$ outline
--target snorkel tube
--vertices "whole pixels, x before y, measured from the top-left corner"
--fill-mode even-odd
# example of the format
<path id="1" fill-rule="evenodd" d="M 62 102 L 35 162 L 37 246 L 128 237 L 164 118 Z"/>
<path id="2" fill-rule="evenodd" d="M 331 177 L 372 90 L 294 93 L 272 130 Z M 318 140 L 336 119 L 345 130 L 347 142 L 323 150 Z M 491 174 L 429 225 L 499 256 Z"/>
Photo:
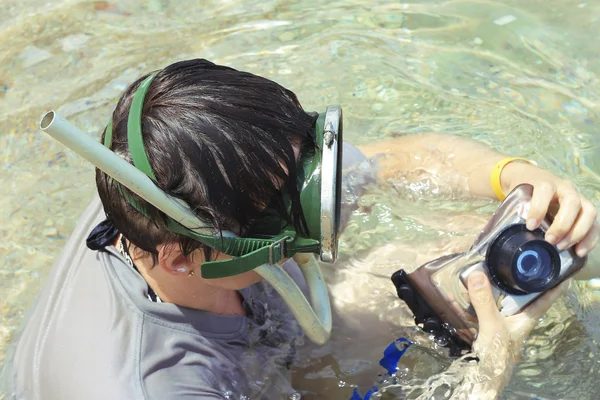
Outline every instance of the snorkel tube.
<path id="1" fill-rule="evenodd" d="M 89 136 L 53 111 L 49 111 L 41 120 L 39 128 L 90 162 L 105 173 L 161 211 L 182 226 L 201 235 L 214 235 L 209 226 L 194 215 L 186 204 L 162 191 L 147 175 Z M 297 253 L 293 257 L 300 267 L 309 289 L 310 303 L 293 279 L 279 265 L 267 264 L 257 266 L 254 270 L 273 286 L 290 308 L 308 338 L 317 344 L 325 344 L 330 337 L 332 325 L 331 308 L 326 285 L 319 266 L 312 253 Z M 327 110 L 324 133 L 327 140 L 334 133 L 332 129 L 338 127 L 332 122 L 328 122 L 327 117 L 341 112 L 337 107 Z M 327 162 L 338 163 L 342 161 L 334 158 Z M 227 232 L 223 232 L 223 236 L 230 236 Z M 327 141 L 323 145 L 329 145 Z M 329 257 L 335 257 L 334 253 Z"/>

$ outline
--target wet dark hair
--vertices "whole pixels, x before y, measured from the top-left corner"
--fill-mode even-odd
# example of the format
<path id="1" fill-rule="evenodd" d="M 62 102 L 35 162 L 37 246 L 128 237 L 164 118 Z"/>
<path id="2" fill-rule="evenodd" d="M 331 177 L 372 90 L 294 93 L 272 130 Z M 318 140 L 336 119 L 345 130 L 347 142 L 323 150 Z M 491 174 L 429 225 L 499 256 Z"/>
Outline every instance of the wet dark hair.
<path id="1" fill-rule="evenodd" d="M 293 144 L 304 145 L 313 139 L 313 127 L 317 116 L 303 110 L 295 94 L 272 81 L 249 73 L 218 65 L 202 59 L 174 63 L 158 72 L 146 94 L 142 115 L 142 130 L 145 149 L 159 187 L 167 193 L 186 202 L 198 217 L 212 226 L 216 231 L 229 230 L 241 234 L 250 226 L 267 204 L 282 218 L 291 223 L 298 232 L 305 233 L 307 229 L 296 184 L 297 175 Z M 211 249 L 195 240 L 166 230 L 166 215 L 97 169 L 96 180 L 98 191 L 107 217 L 133 245 L 152 254 L 156 263 L 157 246 L 161 244 L 178 244 L 185 255 L 199 248 L 204 248 L 206 259 L 212 258 Z M 127 144 L 127 120 L 133 94 L 147 75 L 134 82 L 123 94 L 112 116 L 113 132 L 111 150 L 132 164 L 131 156 Z M 130 196 L 142 206 L 150 219 L 138 212 L 125 199 L 123 193 Z M 291 211 L 287 210 L 282 192 L 287 192 L 291 199 Z"/>

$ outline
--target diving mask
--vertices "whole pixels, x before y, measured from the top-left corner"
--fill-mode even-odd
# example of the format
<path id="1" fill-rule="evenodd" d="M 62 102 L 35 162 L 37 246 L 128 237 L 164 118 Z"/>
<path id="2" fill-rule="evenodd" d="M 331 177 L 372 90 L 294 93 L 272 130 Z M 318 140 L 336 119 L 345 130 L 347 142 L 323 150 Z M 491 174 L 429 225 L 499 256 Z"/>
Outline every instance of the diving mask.
<path id="1" fill-rule="evenodd" d="M 339 106 L 329 106 L 324 114 L 319 114 L 314 128 L 314 150 L 302 153 L 299 158 L 298 177 L 298 188 L 309 231 L 308 237 L 302 237 L 283 221 L 275 219 L 265 220 L 258 224 L 261 228 L 251 231 L 261 233 L 260 237 L 239 237 L 228 231 L 214 232 L 211 226 L 197 217 L 188 205 L 164 192 L 156 184 L 156 179 L 146 155 L 142 138 L 141 121 L 144 98 L 156 72 L 142 82 L 134 95 L 128 117 L 127 138 L 134 165 L 130 164 L 109 149 L 112 138 L 111 123 L 106 127 L 104 146 L 52 111 L 42 118 L 40 128 L 100 169 L 121 185 L 127 188 L 163 212 L 168 218 L 168 229 L 199 241 L 223 253 L 233 256 L 232 259 L 203 263 L 201 267 L 202 276 L 208 279 L 231 276 L 254 270 L 273 286 L 290 308 L 307 336 L 317 344 L 323 344 L 329 339 L 332 325 L 331 310 L 326 285 L 319 266 L 312 254 L 319 254 L 322 261 L 332 263 L 336 261 L 341 207 L 342 123 L 342 112 Z M 277 263 L 292 256 L 300 267 L 308 287 L 309 300 L 294 281 Z M 128 202 L 141 213 L 145 213 L 143 208 L 132 198 L 121 191 Z M 270 229 L 262 230 L 267 225 Z"/>
<path id="2" fill-rule="evenodd" d="M 533 192 L 532 185 L 524 184 L 516 187 L 501 204 L 469 250 L 464 253 L 448 255 L 427 263 L 410 274 L 401 269 L 391 276 L 399 296 L 413 312 L 416 324 L 434 336 L 438 344 L 450 348 L 451 355 L 456 356 L 469 349 L 477 336 L 477 320 L 475 312 L 469 301 L 467 286 L 468 276 L 475 271 L 482 271 L 487 275 L 492 285 L 493 296 L 502 315 L 507 316 L 517 314 L 542 294 L 573 275 L 585 266 L 588 257 L 578 257 L 573 248 L 561 251 L 543 239 L 555 216 L 548 213 L 537 230 L 529 231 L 525 226 Z"/>
<path id="3" fill-rule="evenodd" d="M 169 216 L 167 230 L 187 236 L 234 258 L 224 260 L 204 262 L 201 267 L 202 277 L 208 279 L 232 276 L 246 272 L 264 264 L 275 264 L 298 253 L 319 253 L 322 261 L 333 263 L 337 259 L 338 236 L 340 221 L 341 195 L 342 133 L 342 110 L 337 106 L 329 106 L 325 113 L 318 116 L 314 131 L 316 147 L 311 151 L 300 154 L 297 185 L 309 232 L 308 237 L 301 237 L 294 229 L 278 218 L 266 218 L 258 223 L 248 237 L 238 237 L 231 232 L 213 232 L 207 229 L 189 229 Z M 155 182 L 157 181 L 147 158 L 142 137 L 141 122 L 144 97 L 156 73 L 151 75 L 142 82 L 134 95 L 129 113 L 127 129 L 128 143 L 134 166 Z M 126 200 L 143 215 L 147 213 L 129 196 L 122 192 Z M 104 146 L 110 147 L 112 135 L 110 123 L 106 129 Z M 252 237 L 252 233 L 261 233 L 260 237 Z M 288 200 L 288 209 L 292 206 Z"/>

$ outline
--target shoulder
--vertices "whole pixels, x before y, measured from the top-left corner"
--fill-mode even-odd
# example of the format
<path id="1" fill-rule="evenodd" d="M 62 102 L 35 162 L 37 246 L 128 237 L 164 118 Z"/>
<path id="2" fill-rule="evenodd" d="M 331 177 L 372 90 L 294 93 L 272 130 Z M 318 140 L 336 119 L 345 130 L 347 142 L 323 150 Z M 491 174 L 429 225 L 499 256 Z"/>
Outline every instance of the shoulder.
<path id="1" fill-rule="evenodd" d="M 245 356 L 247 334 L 245 323 L 236 332 L 212 332 L 206 335 L 190 330 L 183 330 L 181 326 L 162 324 L 158 321 L 147 318 L 144 324 L 144 333 L 140 340 L 138 375 L 146 399 L 213 399 L 238 398 L 250 391 L 247 372 L 242 366 L 242 360 Z M 214 320 L 206 319 L 202 321 L 202 325 L 210 325 L 220 320 L 226 324 L 228 321 L 216 315 Z"/>
<path id="2" fill-rule="evenodd" d="M 140 321 L 139 315 L 131 313 L 107 271 L 105 259 L 117 257 L 109 254 L 90 250 L 86 247 L 86 237 L 96 224 L 104 218 L 101 203 L 95 198 L 82 215 L 46 280 L 22 326 L 22 332 L 16 342 L 9 381 L 12 392 L 21 394 L 21 398 L 33 397 L 34 393 L 54 393 L 55 395 L 45 395 L 44 399 L 65 398 L 139 398 L 124 377 L 131 379 L 129 362 L 123 362 L 124 354 L 132 354 L 135 345 L 130 339 L 132 335 L 119 336 L 123 330 L 129 330 Z M 112 382 L 115 384 L 98 386 L 97 382 Z"/>

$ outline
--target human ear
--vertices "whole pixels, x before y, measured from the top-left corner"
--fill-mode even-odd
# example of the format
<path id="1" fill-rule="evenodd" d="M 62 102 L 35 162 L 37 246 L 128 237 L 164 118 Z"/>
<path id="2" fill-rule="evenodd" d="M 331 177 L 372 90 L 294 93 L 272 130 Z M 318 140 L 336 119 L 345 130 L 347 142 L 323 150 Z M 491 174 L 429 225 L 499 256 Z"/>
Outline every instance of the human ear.
<path id="1" fill-rule="evenodd" d="M 185 256 L 182 252 L 180 246 L 177 244 L 171 244 L 169 245 L 164 245 L 159 248 L 158 263 L 163 270 L 172 275 L 179 276 L 191 275 L 194 271 L 194 264 L 191 256 Z"/>

